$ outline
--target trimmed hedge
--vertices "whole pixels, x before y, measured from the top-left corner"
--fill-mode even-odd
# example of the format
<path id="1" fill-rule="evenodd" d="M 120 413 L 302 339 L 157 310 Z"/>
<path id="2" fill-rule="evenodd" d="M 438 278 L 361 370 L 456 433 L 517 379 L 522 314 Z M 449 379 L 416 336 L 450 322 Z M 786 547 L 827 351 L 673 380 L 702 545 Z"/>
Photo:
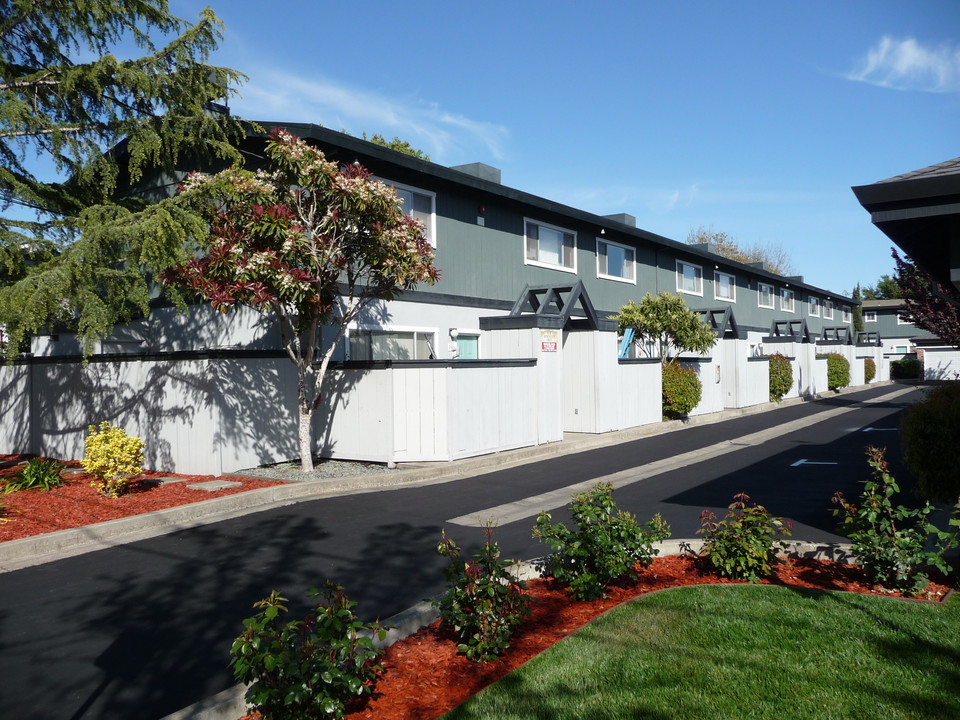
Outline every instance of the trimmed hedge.
<path id="1" fill-rule="evenodd" d="M 901 420 L 901 436 L 905 463 L 918 482 L 918 489 L 922 497 L 936 503 L 957 503 L 960 492 L 960 410 L 960 383 L 952 382 L 931 389 L 922 401 L 909 407 Z"/>
<path id="2" fill-rule="evenodd" d="M 663 416 L 668 419 L 677 419 L 685 416 L 695 408 L 702 398 L 702 386 L 695 370 L 675 363 L 664 363 L 662 367 L 662 394 Z"/>
<path id="3" fill-rule="evenodd" d="M 903 359 L 892 362 L 890 366 L 891 376 L 892 379 L 918 379 L 922 377 L 923 373 L 923 363 L 917 358 L 903 358 Z"/>
<path id="4" fill-rule="evenodd" d="M 870 358 L 864 358 L 864 373 L 865 383 L 868 384 L 873 381 L 876 376 L 876 364 L 874 360 Z"/>
<path id="5" fill-rule="evenodd" d="M 769 396 L 771 401 L 779 402 L 791 389 L 793 384 L 793 377 L 792 366 L 789 359 L 780 353 L 776 353 L 769 356 Z"/>
<path id="6" fill-rule="evenodd" d="M 850 384 L 850 364 L 846 357 L 837 353 L 829 353 L 827 356 L 827 383 L 830 390 L 838 391 Z"/>

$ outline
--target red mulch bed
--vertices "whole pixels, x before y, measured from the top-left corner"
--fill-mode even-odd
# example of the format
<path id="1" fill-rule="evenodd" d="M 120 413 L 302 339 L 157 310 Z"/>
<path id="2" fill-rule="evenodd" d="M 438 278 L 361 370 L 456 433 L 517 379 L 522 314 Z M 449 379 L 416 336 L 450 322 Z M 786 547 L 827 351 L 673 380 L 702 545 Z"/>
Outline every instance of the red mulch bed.
<path id="1" fill-rule="evenodd" d="M 518 629 L 506 654 L 497 660 L 483 664 L 473 663 L 457 652 L 455 636 L 436 623 L 387 648 L 382 659 L 383 675 L 376 684 L 372 698 L 365 700 L 345 717 L 354 720 L 430 720 L 440 716 L 608 610 L 640 595 L 662 589 L 691 585 L 735 582 L 717 576 L 702 559 L 690 556 L 673 556 L 655 559 L 649 568 L 638 570 L 636 583 L 613 586 L 607 598 L 589 602 L 576 602 L 550 579 L 531 580 L 527 590 L 537 600 L 532 605 L 532 614 Z M 869 583 L 859 567 L 811 559 L 788 559 L 778 567 L 776 576 L 763 583 L 807 588 L 902 596 Z M 925 600 L 939 601 L 945 598 L 951 587 L 941 583 L 930 583 Z M 253 713 L 240 720 L 255 720 L 259 714 Z"/>
<path id="2" fill-rule="evenodd" d="M 49 490 L 23 490 L 0 496 L 0 502 L 6 507 L 0 518 L 0 542 L 62 530 L 197 502 L 232 494 L 283 484 L 279 481 L 237 477 L 222 478 L 242 483 L 237 487 L 211 492 L 186 488 L 187 483 L 176 483 L 160 486 L 149 483 L 149 479 L 159 477 L 180 477 L 195 481 L 206 481 L 220 478 L 145 471 L 131 483 L 128 492 L 119 498 L 111 498 L 100 494 L 91 484 L 92 476 L 84 473 L 64 476 L 65 482 L 62 486 Z M 0 492 L 3 479 L 18 474 L 23 467 L 0 468 Z M 27 460 L 30 455 L 0 455 L 0 461 Z M 78 460 L 62 463 L 68 467 L 80 468 Z"/>

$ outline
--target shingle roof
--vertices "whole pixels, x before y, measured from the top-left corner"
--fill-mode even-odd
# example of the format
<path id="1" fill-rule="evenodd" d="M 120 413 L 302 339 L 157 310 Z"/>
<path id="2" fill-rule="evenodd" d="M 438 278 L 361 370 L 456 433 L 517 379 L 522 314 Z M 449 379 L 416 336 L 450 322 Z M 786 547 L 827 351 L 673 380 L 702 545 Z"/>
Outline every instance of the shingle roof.
<path id="1" fill-rule="evenodd" d="M 960 156 L 951 160 L 949 160 L 883 180 L 877 182 L 876 184 L 895 182 L 925 178 L 946 176 L 953 175 L 960 175 Z"/>

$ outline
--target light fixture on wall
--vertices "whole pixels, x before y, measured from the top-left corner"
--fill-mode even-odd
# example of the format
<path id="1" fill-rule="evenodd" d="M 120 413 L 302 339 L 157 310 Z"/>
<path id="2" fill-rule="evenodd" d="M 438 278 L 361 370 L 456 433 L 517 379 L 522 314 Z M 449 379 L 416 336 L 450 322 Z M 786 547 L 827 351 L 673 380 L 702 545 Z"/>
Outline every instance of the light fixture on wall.
<path id="1" fill-rule="evenodd" d="M 600 235 L 605 235 L 605 229 L 601 228 L 600 231 Z"/>
<path id="2" fill-rule="evenodd" d="M 449 333 L 450 338 L 454 340 L 458 338 L 459 333 L 457 328 L 450 328 Z"/>

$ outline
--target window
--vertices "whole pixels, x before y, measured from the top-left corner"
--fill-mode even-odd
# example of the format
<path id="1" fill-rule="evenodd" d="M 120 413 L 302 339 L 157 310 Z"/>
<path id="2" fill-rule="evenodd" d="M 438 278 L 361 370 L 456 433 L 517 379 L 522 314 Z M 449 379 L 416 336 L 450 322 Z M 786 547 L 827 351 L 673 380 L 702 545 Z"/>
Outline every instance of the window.
<path id="1" fill-rule="evenodd" d="M 789 289 L 782 289 L 781 294 L 781 311 L 794 312 L 795 308 L 795 292 Z"/>
<path id="2" fill-rule="evenodd" d="M 714 295 L 715 299 L 735 302 L 735 297 L 736 285 L 735 276 L 717 271 L 714 280 Z"/>
<path id="3" fill-rule="evenodd" d="M 351 360 L 409 360 L 432 359 L 436 357 L 434 350 L 435 344 L 435 333 L 418 331 L 366 330 L 350 330 L 349 339 L 349 354 Z"/>
<path id="4" fill-rule="evenodd" d="M 900 325 L 911 324 L 911 321 L 903 315 L 899 314 L 897 316 L 897 324 Z"/>
<path id="5" fill-rule="evenodd" d="M 877 315 L 876 311 L 864 311 L 863 318 L 864 322 L 877 322 Z"/>
<path id="6" fill-rule="evenodd" d="M 432 246 L 436 247 L 435 228 L 435 194 L 407 186 L 400 185 L 388 180 L 383 180 L 384 183 L 394 188 L 402 202 L 404 212 L 409 216 L 422 222 L 424 226 L 424 237 Z"/>
<path id="7" fill-rule="evenodd" d="M 597 239 L 597 267 L 598 277 L 615 280 L 635 283 L 635 252 L 633 248 Z"/>
<path id="8" fill-rule="evenodd" d="M 689 294 L 703 296 L 702 283 L 702 267 L 679 261 L 676 262 L 677 271 L 677 291 Z"/>
<path id="9" fill-rule="evenodd" d="M 774 308 L 774 286 L 764 283 L 758 283 L 758 306 L 764 308 Z"/>
<path id="10" fill-rule="evenodd" d="M 826 300 L 823 305 L 823 318 L 825 319 L 832 320 L 834 316 L 834 303 L 830 300 Z"/>
<path id="11" fill-rule="evenodd" d="M 575 232 L 530 221 L 525 221 L 525 264 L 540 265 L 572 272 L 576 271 L 575 258 Z"/>
<path id="12" fill-rule="evenodd" d="M 842 322 L 847 323 L 852 323 L 852 318 L 851 309 L 846 306 L 842 306 Z"/>
<path id="13" fill-rule="evenodd" d="M 815 317 L 820 317 L 820 302 L 818 298 L 810 295 L 808 306 L 809 306 L 809 315 Z"/>

